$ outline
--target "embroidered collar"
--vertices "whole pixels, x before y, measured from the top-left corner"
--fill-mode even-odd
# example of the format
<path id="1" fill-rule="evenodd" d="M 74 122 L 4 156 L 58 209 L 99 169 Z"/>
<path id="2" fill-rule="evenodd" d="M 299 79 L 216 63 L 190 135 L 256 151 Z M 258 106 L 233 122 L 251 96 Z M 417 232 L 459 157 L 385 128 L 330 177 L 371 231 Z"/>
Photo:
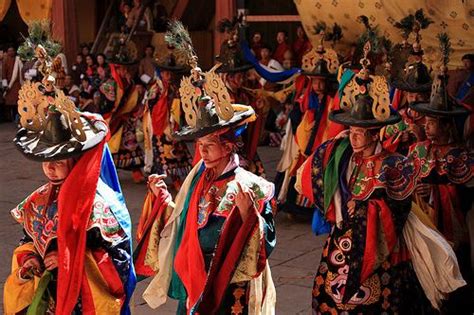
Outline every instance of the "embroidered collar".
<path id="1" fill-rule="evenodd" d="M 349 186 L 351 190 L 353 199 L 358 200 L 367 200 L 375 190 L 380 188 L 385 190 L 388 196 L 393 199 L 402 200 L 406 198 L 411 194 L 415 187 L 415 179 L 419 172 L 419 165 L 399 154 L 394 154 L 384 150 L 379 142 L 374 155 L 367 157 L 362 157 L 353 155 L 348 170 L 351 174 L 349 178 Z"/>
<path id="2" fill-rule="evenodd" d="M 433 170 L 440 176 L 446 176 L 450 182 L 457 184 L 462 184 L 468 182 L 473 176 L 474 163 L 471 154 L 461 146 L 455 144 L 439 145 L 433 143 L 429 140 L 416 143 L 411 147 L 409 156 L 414 160 L 421 165 L 421 169 L 420 178 L 428 177 Z"/>

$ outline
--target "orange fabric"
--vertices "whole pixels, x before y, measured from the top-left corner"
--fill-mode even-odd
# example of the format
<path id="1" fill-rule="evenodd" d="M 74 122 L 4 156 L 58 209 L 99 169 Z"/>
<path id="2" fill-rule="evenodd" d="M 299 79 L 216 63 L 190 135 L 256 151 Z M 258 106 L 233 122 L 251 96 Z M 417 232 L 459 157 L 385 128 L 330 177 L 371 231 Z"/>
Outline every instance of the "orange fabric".
<path id="1" fill-rule="evenodd" d="M 164 132 L 168 123 L 168 111 L 169 113 L 168 104 L 168 88 L 166 84 L 163 92 L 157 102 L 154 106 L 152 112 L 152 120 L 153 134 L 159 138 Z"/>
<path id="2" fill-rule="evenodd" d="M 17 6 L 21 17 L 26 24 L 28 24 L 34 21 L 41 20 L 50 20 L 51 16 L 53 0 L 16 0 Z"/>
<path id="3" fill-rule="evenodd" d="M 4 21 L 3 20 L 8 11 L 11 4 L 11 0 L 1 0 L 0 3 L 0 21 Z"/>

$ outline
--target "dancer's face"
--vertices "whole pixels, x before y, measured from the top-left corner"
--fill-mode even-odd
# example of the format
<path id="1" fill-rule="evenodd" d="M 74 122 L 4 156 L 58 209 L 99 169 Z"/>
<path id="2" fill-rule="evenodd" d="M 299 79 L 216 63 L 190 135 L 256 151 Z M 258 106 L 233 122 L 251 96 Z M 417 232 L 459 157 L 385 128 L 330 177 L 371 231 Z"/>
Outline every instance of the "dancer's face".
<path id="1" fill-rule="evenodd" d="M 351 145 L 353 149 L 354 153 L 359 153 L 364 151 L 374 146 L 377 140 L 378 135 L 377 132 L 370 130 L 366 128 L 358 127 L 350 127 L 349 137 Z"/>
<path id="2" fill-rule="evenodd" d="M 197 143 L 198 147 L 200 153 L 206 168 L 215 168 L 221 164 L 225 159 L 226 163 L 229 159 L 232 150 L 232 146 L 228 143 L 224 143 L 220 141 L 219 136 L 212 134 L 198 139 Z"/>
<path id="3" fill-rule="evenodd" d="M 312 89 L 316 94 L 321 95 L 319 94 L 324 94 L 326 86 L 326 83 L 324 78 L 320 77 L 315 77 L 313 78 L 312 79 Z"/>
<path id="4" fill-rule="evenodd" d="M 42 162 L 43 171 L 46 176 L 50 181 L 54 185 L 59 185 L 63 183 L 69 174 L 72 168 L 73 164 L 73 159 L 64 159 L 66 160 L 61 160 L 46 162 Z"/>

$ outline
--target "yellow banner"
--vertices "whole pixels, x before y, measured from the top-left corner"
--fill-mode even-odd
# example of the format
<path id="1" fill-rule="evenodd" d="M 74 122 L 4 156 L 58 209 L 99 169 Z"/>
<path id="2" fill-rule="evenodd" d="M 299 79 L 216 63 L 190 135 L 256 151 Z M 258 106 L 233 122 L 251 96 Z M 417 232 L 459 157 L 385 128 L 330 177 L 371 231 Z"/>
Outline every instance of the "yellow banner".
<path id="1" fill-rule="evenodd" d="M 3 20 L 5 16 L 6 15 L 11 3 L 11 0 L 0 0 L 0 21 L 4 21 Z"/>
<path id="2" fill-rule="evenodd" d="M 52 6 L 53 0 L 16 0 L 18 8 L 20 15 L 25 23 L 28 24 L 32 21 L 37 20 L 50 20 L 51 18 Z"/>
<path id="3" fill-rule="evenodd" d="M 422 47 L 425 52 L 424 61 L 428 64 L 438 63 L 439 57 L 437 34 L 444 31 L 448 33 L 451 39 L 451 45 L 454 50 L 450 60 L 451 70 L 462 65 L 461 58 L 464 54 L 474 52 L 474 1 L 470 0 L 443 1 L 437 0 L 396 0 L 392 1 L 382 0 L 294 0 L 303 25 L 312 43 L 316 48 L 319 38 L 314 33 L 314 26 L 319 22 L 325 22 L 330 28 L 336 23 L 342 27 L 343 35 L 340 46 L 345 46 L 347 50 L 351 42 L 355 42 L 360 34 L 364 31 L 364 26 L 356 21 L 357 17 L 361 15 L 367 16 L 372 26 L 379 25 L 380 32 L 395 44 L 402 42 L 401 32 L 392 25 L 409 14 L 414 14 L 416 10 L 423 9 L 426 16 L 435 22 L 426 29 L 420 32 L 422 39 Z"/>

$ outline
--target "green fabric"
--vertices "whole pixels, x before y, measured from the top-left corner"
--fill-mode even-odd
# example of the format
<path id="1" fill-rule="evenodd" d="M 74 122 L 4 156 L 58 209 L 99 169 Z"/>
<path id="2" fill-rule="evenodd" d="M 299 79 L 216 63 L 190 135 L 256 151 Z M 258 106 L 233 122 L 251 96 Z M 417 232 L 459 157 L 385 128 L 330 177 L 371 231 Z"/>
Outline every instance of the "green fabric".
<path id="1" fill-rule="evenodd" d="M 189 207 L 189 203 L 193 192 L 198 181 L 203 172 L 201 169 L 194 178 L 191 184 L 184 203 L 183 209 L 180 215 L 180 223 L 178 229 L 177 237 L 174 248 L 173 253 L 173 263 L 176 256 L 179 247 L 181 243 L 185 228 L 186 224 L 186 218 L 188 211 Z M 183 284 L 173 267 L 172 271 L 172 275 L 170 285 L 168 292 L 168 296 L 181 301 L 185 301 L 187 297 L 187 293 Z"/>
<path id="2" fill-rule="evenodd" d="M 336 147 L 331 154 L 331 156 L 326 166 L 325 165 L 324 176 L 324 212 L 325 214 L 329 206 L 334 195 L 338 185 L 339 173 L 339 164 L 344 153 L 348 147 L 350 143 L 349 138 L 345 138 L 339 142 L 341 143 L 335 145 Z"/>
<path id="3" fill-rule="evenodd" d="M 43 274 L 39 282 L 37 289 L 33 298 L 32 302 L 28 308 L 27 315 L 40 315 L 45 314 L 48 308 L 50 297 L 50 293 L 48 289 L 49 284 L 53 278 L 53 274 L 49 271 L 46 270 Z"/>
<path id="4" fill-rule="evenodd" d="M 349 69 L 347 70 L 345 70 L 342 75 L 339 84 L 338 91 L 339 99 L 342 99 L 343 91 L 345 87 L 352 79 L 355 74 L 356 73 Z"/>

